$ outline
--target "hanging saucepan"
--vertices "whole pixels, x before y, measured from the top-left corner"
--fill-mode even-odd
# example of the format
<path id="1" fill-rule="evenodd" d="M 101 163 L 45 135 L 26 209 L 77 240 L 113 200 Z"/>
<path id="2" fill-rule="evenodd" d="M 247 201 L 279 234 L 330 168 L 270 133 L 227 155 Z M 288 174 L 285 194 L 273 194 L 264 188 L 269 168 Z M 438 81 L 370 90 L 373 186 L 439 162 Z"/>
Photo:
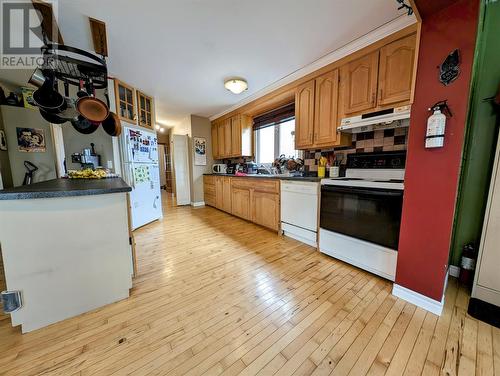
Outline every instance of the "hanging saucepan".
<path id="1" fill-rule="evenodd" d="M 109 113 L 109 109 L 107 105 L 101 100 L 95 97 L 95 90 L 93 86 L 91 78 L 87 83 L 87 92 L 89 96 L 79 98 L 76 104 L 77 111 L 85 118 L 93 122 L 98 123 L 102 122 L 108 117 Z"/>
<path id="2" fill-rule="evenodd" d="M 46 80 L 46 78 L 41 69 L 40 68 L 36 68 L 29 80 L 28 82 L 38 88 L 39 88 L 43 85 Z"/>
<path id="3" fill-rule="evenodd" d="M 66 103 L 65 108 L 65 109 L 58 114 L 59 117 L 66 120 L 72 120 L 78 118 L 79 115 L 77 110 L 76 109 L 74 100 L 69 96 L 69 84 L 67 80 L 64 80 L 64 98 Z"/>
<path id="4" fill-rule="evenodd" d="M 47 75 L 46 79 L 41 87 L 34 92 L 32 96 L 34 101 L 39 108 L 49 112 L 55 113 L 59 112 L 63 109 L 65 105 L 65 101 L 63 97 L 56 89 L 56 81 L 53 73 Z"/>

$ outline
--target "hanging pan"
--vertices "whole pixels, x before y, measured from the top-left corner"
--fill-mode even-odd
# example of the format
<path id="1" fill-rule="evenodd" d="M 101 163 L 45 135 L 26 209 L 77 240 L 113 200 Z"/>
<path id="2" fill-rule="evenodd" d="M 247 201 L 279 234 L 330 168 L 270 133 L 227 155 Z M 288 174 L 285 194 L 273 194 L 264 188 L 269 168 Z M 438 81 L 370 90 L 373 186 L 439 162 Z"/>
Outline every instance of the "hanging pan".
<path id="1" fill-rule="evenodd" d="M 41 87 L 33 93 L 33 99 L 39 108 L 44 110 L 48 112 L 56 113 L 60 111 L 65 104 L 65 101 L 63 97 L 56 89 L 56 81 L 52 73 L 47 75 L 47 76 Z"/>
<path id="2" fill-rule="evenodd" d="M 95 90 L 92 83 L 91 78 L 87 83 L 87 92 L 90 96 L 83 96 L 79 98 L 76 104 L 76 108 L 80 115 L 92 122 L 99 123 L 103 121 L 108 117 L 109 113 L 109 109 L 107 105 L 101 100 L 95 97 Z"/>
<path id="3" fill-rule="evenodd" d="M 76 119 L 78 118 L 79 114 L 75 106 L 75 102 L 69 95 L 69 84 L 67 80 L 64 80 L 64 91 L 65 109 L 58 114 L 59 117 L 66 120 L 66 121 Z"/>
<path id="4" fill-rule="evenodd" d="M 111 136 L 115 136 L 115 137 L 120 135 L 122 130 L 121 121 L 117 114 L 113 112 L 109 112 L 109 114 L 107 118 L 102 122 L 102 126 L 104 130 L 107 134 Z M 108 107 L 109 108 L 110 103 L 107 88 L 104 93 Z"/>

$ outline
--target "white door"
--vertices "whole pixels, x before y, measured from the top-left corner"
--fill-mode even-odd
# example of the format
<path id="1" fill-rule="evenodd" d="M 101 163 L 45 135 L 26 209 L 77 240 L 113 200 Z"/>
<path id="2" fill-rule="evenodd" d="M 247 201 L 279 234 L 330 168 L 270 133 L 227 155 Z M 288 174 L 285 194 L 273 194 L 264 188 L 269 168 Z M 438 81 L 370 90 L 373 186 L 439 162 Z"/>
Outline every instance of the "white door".
<path id="1" fill-rule="evenodd" d="M 190 193 L 189 166 L 189 160 L 188 135 L 173 135 L 171 143 L 172 144 L 173 166 L 173 172 L 175 176 L 176 194 L 176 201 L 177 205 L 189 205 L 191 200 Z"/>
<path id="2" fill-rule="evenodd" d="M 158 157 L 160 169 L 160 178 L 159 176 L 160 182 L 160 186 L 162 187 L 166 186 L 166 162 L 165 149 L 165 145 L 159 143 L 158 148 Z"/>

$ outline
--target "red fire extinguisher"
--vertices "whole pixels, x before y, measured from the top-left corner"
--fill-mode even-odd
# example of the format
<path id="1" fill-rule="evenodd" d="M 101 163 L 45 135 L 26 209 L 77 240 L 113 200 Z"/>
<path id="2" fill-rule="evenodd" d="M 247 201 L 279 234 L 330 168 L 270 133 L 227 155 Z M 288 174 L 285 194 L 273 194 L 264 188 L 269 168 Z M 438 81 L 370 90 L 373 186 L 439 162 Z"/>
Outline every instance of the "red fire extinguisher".
<path id="1" fill-rule="evenodd" d="M 471 243 L 464 246 L 461 259 L 461 264 L 459 277 L 459 281 L 464 284 L 471 287 L 473 282 L 477 256 L 474 245 Z"/>

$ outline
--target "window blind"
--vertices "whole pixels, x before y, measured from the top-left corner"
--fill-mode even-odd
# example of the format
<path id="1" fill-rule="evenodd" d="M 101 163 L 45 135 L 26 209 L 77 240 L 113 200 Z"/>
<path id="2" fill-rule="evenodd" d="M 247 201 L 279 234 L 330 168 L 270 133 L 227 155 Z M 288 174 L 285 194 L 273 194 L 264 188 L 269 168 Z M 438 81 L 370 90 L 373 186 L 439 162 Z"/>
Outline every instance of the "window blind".
<path id="1" fill-rule="evenodd" d="M 253 118 L 253 126 L 254 130 L 256 130 L 272 126 L 294 118 L 295 114 L 295 103 L 291 103 L 263 114 Z"/>

